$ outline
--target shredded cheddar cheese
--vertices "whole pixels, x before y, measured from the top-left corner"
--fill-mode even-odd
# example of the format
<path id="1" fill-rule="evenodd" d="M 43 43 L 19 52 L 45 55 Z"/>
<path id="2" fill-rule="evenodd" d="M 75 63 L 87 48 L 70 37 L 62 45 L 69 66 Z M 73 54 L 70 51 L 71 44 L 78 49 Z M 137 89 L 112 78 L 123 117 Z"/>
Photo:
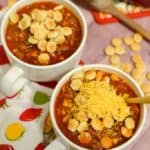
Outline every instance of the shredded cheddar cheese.
<path id="1" fill-rule="evenodd" d="M 93 118 L 91 119 L 98 118 L 102 118 L 111 117 L 115 120 L 119 121 L 123 121 L 126 117 L 130 115 L 130 110 L 125 101 L 123 96 L 119 95 L 116 94 L 116 91 L 114 87 L 110 85 L 111 84 L 105 81 L 91 81 L 89 82 L 84 82 L 77 95 L 79 97 L 78 95 L 83 95 L 82 96 L 87 100 L 82 102 L 81 101 L 80 106 L 79 103 L 74 106 L 72 111 L 82 111 L 87 113 L 89 118 Z M 82 101 L 82 100 L 81 96 L 79 100 Z M 75 98 L 75 102 L 77 101 Z"/>

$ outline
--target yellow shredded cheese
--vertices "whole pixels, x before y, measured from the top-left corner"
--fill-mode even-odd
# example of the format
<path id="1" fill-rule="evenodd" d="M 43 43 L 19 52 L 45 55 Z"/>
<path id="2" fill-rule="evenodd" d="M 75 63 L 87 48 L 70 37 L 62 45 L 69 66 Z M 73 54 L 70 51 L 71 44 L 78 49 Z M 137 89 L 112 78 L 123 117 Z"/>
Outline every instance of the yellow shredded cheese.
<path id="1" fill-rule="evenodd" d="M 125 101 L 124 97 L 120 95 L 117 95 L 116 92 L 115 88 L 105 81 L 91 81 L 89 82 L 84 82 L 78 94 L 82 95 L 86 97 L 86 101 L 85 102 L 80 104 L 81 105 L 76 105 L 73 107 L 73 111 L 82 111 L 87 113 L 89 118 L 105 118 L 109 116 L 118 121 L 123 121 L 126 117 L 130 115 L 130 110 Z"/>

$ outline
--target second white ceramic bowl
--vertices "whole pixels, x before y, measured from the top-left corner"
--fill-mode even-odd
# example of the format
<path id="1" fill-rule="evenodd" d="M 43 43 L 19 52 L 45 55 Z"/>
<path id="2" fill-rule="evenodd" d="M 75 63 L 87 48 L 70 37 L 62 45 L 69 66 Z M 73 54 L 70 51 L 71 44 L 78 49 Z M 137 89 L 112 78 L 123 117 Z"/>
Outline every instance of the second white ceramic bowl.
<path id="1" fill-rule="evenodd" d="M 78 150 L 88 150 L 84 148 L 77 145 L 68 139 L 62 132 L 59 128 L 57 122 L 56 123 L 55 112 L 55 103 L 60 90 L 61 90 L 62 86 L 68 81 L 73 74 L 79 71 L 92 69 L 106 71 L 104 72 L 114 73 L 123 78 L 124 78 L 130 87 L 132 87 L 132 88 L 138 96 L 143 96 L 143 93 L 140 87 L 139 86 L 129 75 L 122 71 L 116 68 L 109 66 L 105 65 L 101 65 L 98 64 L 94 65 L 87 65 L 74 69 L 70 72 L 65 75 L 60 81 L 57 85 L 54 91 L 53 91 L 50 103 L 50 108 L 49 106 L 51 119 L 52 121 L 53 127 L 57 135 L 61 140 L 61 141 L 67 145 L 68 145 Z M 113 150 L 121 150 L 128 147 L 130 145 L 136 140 L 142 131 L 142 130 L 144 127 L 144 125 L 146 117 L 146 107 L 145 105 L 141 105 L 140 108 L 140 117 L 138 126 L 136 131 L 132 137 L 129 140 L 122 144 L 112 149 Z"/>
<path id="2" fill-rule="evenodd" d="M 78 7 L 70 1 L 68 0 L 20 0 L 7 12 L 3 19 L 1 27 L 1 41 L 7 55 L 11 64 L 11 65 L 16 66 L 24 72 L 24 76 L 28 79 L 35 81 L 50 81 L 59 78 L 65 73 L 70 70 L 78 64 L 80 60 L 82 52 L 83 52 L 84 46 L 86 42 L 87 36 L 87 25 L 84 17 L 82 13 Z M 9 17 L 12 12 L 16 12 L 19 9 L 30 4 L 37 2 L 43 2 L 45 1 L 51 2 L 49 1 L 51 1 L 56 3 L 65 5 L 67 7 L 76 15 L 80 22 L 82 30 L 82 40 L 80 45 L 78 48 L 70 57 L 63 61 L 59 63 L 53 65 L 43 66 L 39 66 L 28 64 L 22 61 L 13 55 L 13 54 L 9 49 L 6 42 L 6 30 L 9 19 Z"/>

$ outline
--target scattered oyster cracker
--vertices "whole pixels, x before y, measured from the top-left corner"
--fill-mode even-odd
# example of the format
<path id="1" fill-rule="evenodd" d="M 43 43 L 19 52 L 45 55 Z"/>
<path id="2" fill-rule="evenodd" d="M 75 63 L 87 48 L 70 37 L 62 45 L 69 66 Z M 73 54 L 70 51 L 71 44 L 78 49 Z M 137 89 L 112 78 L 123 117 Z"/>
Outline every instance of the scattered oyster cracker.
<path id="1" fill-rule="evenodd" d="M 150 74 L 146 73 L 146 65 L 140 54 L 136 54 L 141 50 L 141 45 L 140 45 L 143 40 L 143 38 L 139 33 L 135 33 L 135 34 L 124 37 L 123 39 L 116 37 L 111 40 L 111 44 L 107 46 L 106 47 L 104 50 L 105 55 L 107 55 L 108 56 L 110 61 L 108 62 L 113 66 L 119 68 L 128 73 L 129 73 L 141 86 L 144 81 L 146 77 L 149 82 L 150 78 Z M 122 55 L 126 52 L 123 51 L 123 43 L 129 46 L 130 50 L 134 53 L 131 57 L 130 55 L 132 62 L 130 63 L 122 63 L 121 60 L 120 55 Z M 131 63 L 133 63 L 133 68 L 131 64 Z M 119 49 L 116 47 L 120 47 Z M 147 92 L 146 94 L 148 94 Z"/>

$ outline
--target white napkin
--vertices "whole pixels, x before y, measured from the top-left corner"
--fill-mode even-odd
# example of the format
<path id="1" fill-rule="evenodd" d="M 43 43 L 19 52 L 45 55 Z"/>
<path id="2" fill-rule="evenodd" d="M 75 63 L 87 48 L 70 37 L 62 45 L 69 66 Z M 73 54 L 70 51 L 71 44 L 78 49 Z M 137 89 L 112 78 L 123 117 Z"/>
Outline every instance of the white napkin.
<path id="1" fill-rule="evenodd" d="M 24 82 L 24 84 L 21 84 L 24 78 L 20 77 L 17 78 L 18 84 L 16 81 L 11 87 L 14 92 L 10 94 L 12 95 L 6 96 L 4 94 L 0 93 L 0 102 L 5 99 L 5 103 L 0 108 L 0 145 L 2 144 L 6 144 L 11 145 L 14 149 L 15 150 L 33 150 L 37 147 L 36 146 L 43 142 L 43 131 L 45 120 L 48 114 L 49 102 L 45 104 L 41 105 L 35 104 L 33 100 L 34 98 L 35 93 L 40 91 L 41 92 L 48 95 L 50 98 L 51 92 L 52 94 L 52 89 L 44 87 L 32 82 Z M 6 130 L 7 127 L 14 122 L 18 122 L 24 126 L 25 130 L 23 136 L 18 139 L 14 141 L 11 141 L 7 139 L 5 134 Z M 37 116 L 34 120 L 28 121 L 20 120 L 20 116 L 26 111 L 32 109 L 38 109 L 36 110 L 42 109 L 42 111 L 39 116 Z M 3 75 L 5 71 L 4 70 L 8 70 L 4 67 L 5 68 L 3 71 L 0 71 L 0 79 L 3 79 Z M 16 88 L 16 83 L 19 85 L 23 85 L 21 86 L 17 86 L 20 88 Z M 20 92 L 16 94 L 17 90 L 21 90 Z M 29 120 L 30 120 L 30 116 L 27 116 L 26 115 L 27 119 L 29 117 Z M 34 111 L 31 115 L 31 119 L 34 113 Z"/>

